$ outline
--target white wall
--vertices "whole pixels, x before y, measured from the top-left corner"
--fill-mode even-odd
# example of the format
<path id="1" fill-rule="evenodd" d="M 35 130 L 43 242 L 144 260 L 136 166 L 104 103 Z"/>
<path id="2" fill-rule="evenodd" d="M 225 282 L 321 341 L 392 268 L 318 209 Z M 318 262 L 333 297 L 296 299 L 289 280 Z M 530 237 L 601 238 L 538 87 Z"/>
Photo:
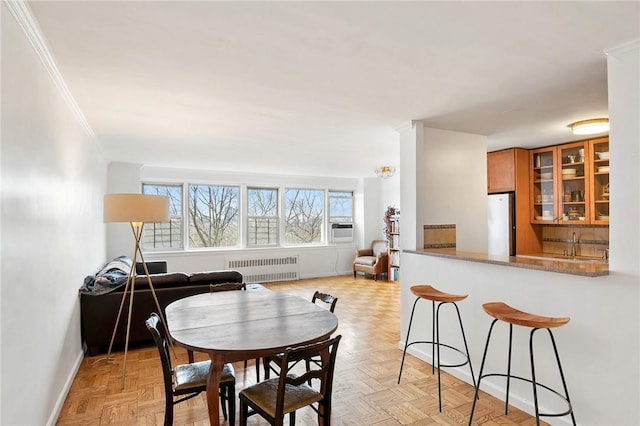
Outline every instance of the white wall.
<path id="1" fill-rule="evenodd" d="M 402 202 L 401 211 L 401 220 L 400 247 L 403 249 L 413 249 L 423 246 L 423 236 L 420 230 L 423 225 L 420 218 L 422 213 L 420 204 L 418 201 L 419 195 L 418 181 L 417 176 L 421 176 L 423 172 L 419 164 L 422 157 L 422 146 L 423 126 L 421 121 L 413 121 L 399 127 L 397 130 L 400 136 L 400 158 L 402 173 L 400 182 L 400 193 Z"/>
<path id="2" fill-rule="evenodd" d="M 612 167 L 610 175 L 611 188 L 610 263 L 615 270 L 640 278 L 640 123 L 640 39 L 630 43 L 611 49 L 607 52 L 609 113 L 611 129 L 610 134 L 610 151 Z"/>
<path id="3" fill-rule="evenodd" d="M 423 213 L 419 221 L 419 225 L 432 224 L 456 224 L 457 250 L 470 251 L 486 251 L 487 243 L 487 234 L 486 147 L 486 137 L 478 135 L 436 129 L 424 127 L 423 156 L 418 166 L 423 168 L 423 174 L 418 183 L 418 203 Z"/>
<path id="4" fill-rule="evenodd" d="M 379 183 L 374 180 L 362 180 L 351 178 L 335 178 L 237 173 L 145 166 L 123 163 L 113 163 L 108 170 L 109 191 L 117 192 L 140 192 L 141 182 L 172 183 L 193 182 L 215 184 L 232 184 L 236 185 L 317 188 L 354 191 L 355 207 L 355 216 L 358 221 L 354 243 L 332 244 L 318 246 L 258 249 L 221 249 L 202 251 L 149 252 L 145 254 L 145 260 L 166 259 L 169 271 L 194 272 L 225 268 L 225 259 L 243 254 L 254 256 L 277 256 L 298 255 L 300 262 L 300 277 L 305 278 L 338 275 L 351 273 L 355 250 L 361 240 L 374 233 L 378 222 L 382 222 L 383 213 L 370 208 L 370 199 L 377 204 L 379 199 Z M 108 228 L 107 252 L 110 258 L 131 252 L 133 244 L 131 233 L 127 224 L 110 224 Z"/>
<path id="5" fill-rule="evenodd" d="M 106 163 L 99 149 L 54 82 L 6 4 L 2 1 L 1 10 L 2 65 L 1 198 L 1 343 L 2 408 L 0 425 L 41 425 L 54 423 L 83 355 L 81 350 L 78 290 L 85 276 L 94 273 L 105 259 L 105 234 L 102 219 L 102 197 L 106 187 Z"/>
<path id="6" fill-rule="evenodd" d="M 111 162 L 108 166 L 108 178 L 107 192 L 111 194 L 114 193 L 141 193 L 140 175 L 141 165 L 137 164 L 118 162 Z M 134 238 L 129 224 L 117 223 L 110 223 L 106 225 L 107 227 L 107 259 L 112 259 L 118 256 L 125 255 L 133 257 L 134 245 Z"/>

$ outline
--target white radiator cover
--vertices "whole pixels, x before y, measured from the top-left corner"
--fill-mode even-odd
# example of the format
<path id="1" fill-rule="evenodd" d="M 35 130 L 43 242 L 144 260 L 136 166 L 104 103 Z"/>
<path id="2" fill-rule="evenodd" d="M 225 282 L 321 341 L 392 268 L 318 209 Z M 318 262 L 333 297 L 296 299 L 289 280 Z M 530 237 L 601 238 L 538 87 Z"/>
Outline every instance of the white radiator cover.
<path id="1" fill-rule="evenodd" d="M 226 268 L 240 272 L 243 276 L 244 282 L 249 283 L 259 283 L 289 280 L 299 280 L 299 256 L 265 257 L 245 257 L 240 258 L 225 259 L 225 264 Z"/>

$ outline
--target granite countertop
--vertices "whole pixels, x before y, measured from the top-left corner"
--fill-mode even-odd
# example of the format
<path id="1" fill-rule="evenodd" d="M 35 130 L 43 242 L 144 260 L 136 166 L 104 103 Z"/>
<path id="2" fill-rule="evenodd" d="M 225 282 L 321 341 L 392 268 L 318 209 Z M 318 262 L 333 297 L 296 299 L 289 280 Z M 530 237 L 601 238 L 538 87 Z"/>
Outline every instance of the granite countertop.
<path id="1" fill-rule="evenodd" d="M 501 256 L 486 254 L 488 253 L 459 251 L 454 248 L 434 248 L 432 249 L 403 250 L 404 253 L 411 253 L 423 255 L 442 257 L 499 265 L 529 269 L 541 270 L 545 271 L 592 277 L 604 276 L 609 274 L 608 264 L 604 262 L 595 260 L 589 261 L 553 258 L 550 254 L 547 258 L 544 254 L 535 255 L 517 256 Z"/>

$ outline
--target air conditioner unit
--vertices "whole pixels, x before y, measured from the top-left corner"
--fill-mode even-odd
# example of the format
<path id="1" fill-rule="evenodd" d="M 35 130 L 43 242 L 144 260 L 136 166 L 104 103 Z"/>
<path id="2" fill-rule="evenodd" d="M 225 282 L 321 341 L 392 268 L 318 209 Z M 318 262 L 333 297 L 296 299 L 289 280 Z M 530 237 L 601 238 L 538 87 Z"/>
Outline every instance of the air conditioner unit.
<path id="1" fill-rule="evenodd" d="M 331 226 L 330 241 L 333 243 L 348 243 L 353 242 L 353 225 L 344 223 L 332 223 Z"/>

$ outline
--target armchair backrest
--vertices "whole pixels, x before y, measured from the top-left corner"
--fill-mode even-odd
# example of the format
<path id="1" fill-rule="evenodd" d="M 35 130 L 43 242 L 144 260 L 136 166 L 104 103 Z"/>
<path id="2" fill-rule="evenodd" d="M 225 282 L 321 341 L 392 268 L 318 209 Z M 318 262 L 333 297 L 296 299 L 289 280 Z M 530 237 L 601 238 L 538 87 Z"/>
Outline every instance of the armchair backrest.
<path id="1" fill-rule="evenodd" d="M 385 253 L 387 250 L 387 241 L 385 240 L 374 240 L 373 239 L 372 244 L 373 255 L 376 256 L 380 253 Z"/>

